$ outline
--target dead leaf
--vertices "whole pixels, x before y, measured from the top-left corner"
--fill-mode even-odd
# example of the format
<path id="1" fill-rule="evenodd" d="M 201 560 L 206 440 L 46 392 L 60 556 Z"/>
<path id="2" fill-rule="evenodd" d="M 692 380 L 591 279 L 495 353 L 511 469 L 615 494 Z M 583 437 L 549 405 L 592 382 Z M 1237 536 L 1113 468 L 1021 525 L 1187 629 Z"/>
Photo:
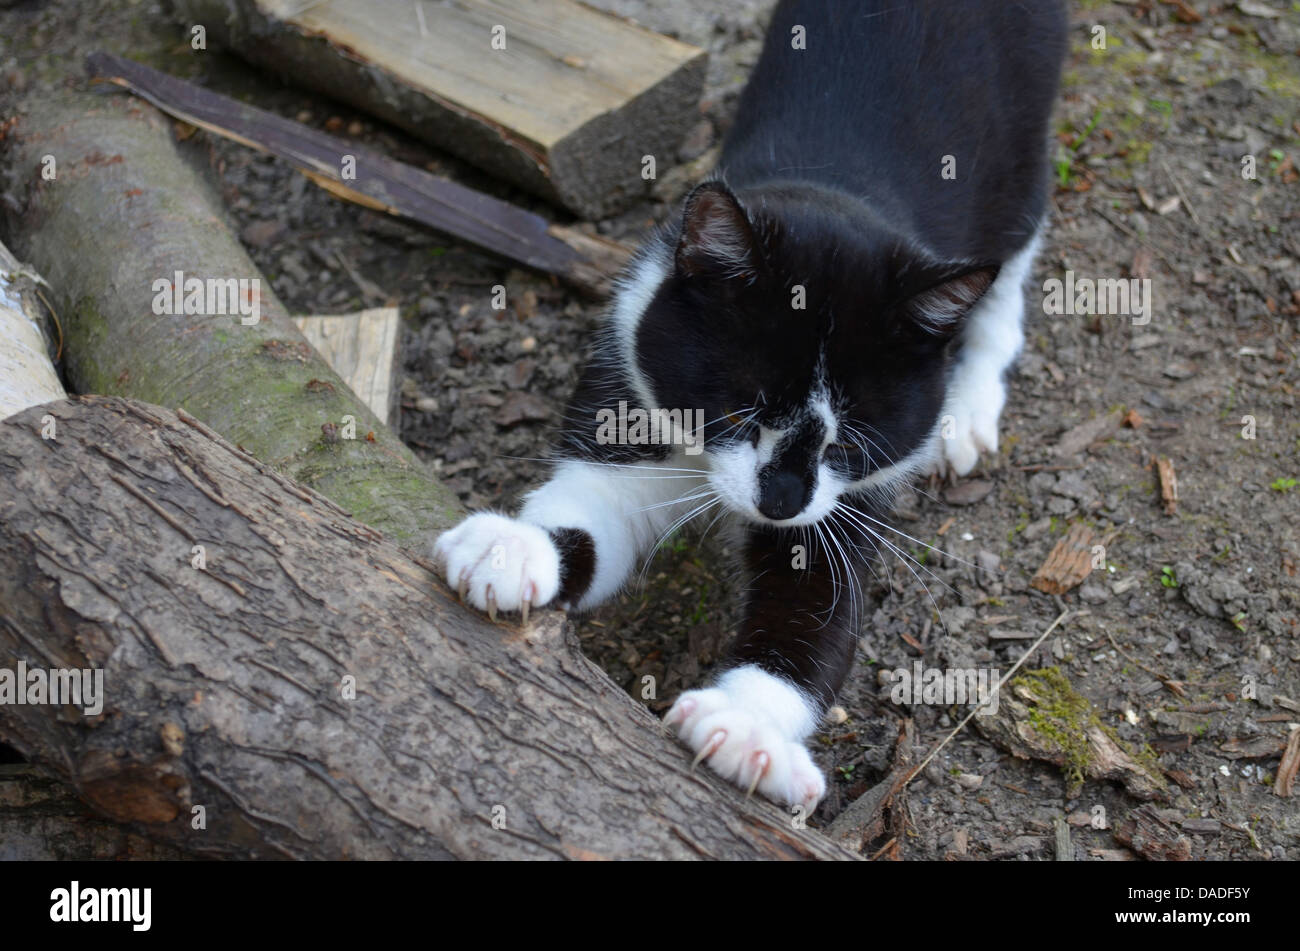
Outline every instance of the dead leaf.
<path id="1" fill-rule="evenodd" d="M 1277 18 L 1283 16 L 1282 12 L 1257 0 L 1238 0 L 1237 7 L 1241 12 L 1247 15 L 1263 18 Z"/>
<path id="2" fill-rule="evenodd" d="M 1202 21 L 1202 15 L 1188 4 L 1185 0 L 1161 0 L 1163 4 L 1175 7 L 1175 14 L 1176 18 L 1185 23 L 1198 23 Z M 1248 2 L 1248 0 L 1243 0 L 1243 2 Z"/>
<path id="3" fill-rule="evenodd" d="M 525 421 L 544 420 L 550 418 L 550 405 L 532 393 L 524 392 L 512 392 L 506 398 L 503 404 L 494 416 L 494 421 L 498 426 L 509 427 Z"/>
<path id="4" fill-rule="evenodd" d="M 992 482 L 985 480 L 972 480 L 945 489 L 943 497 L 948 504 L 961 506 L 974 504 L 982 500 L 995 488 Z"/>
<path id="5" fill-rule="evenodd" d="M 1111 434 L 1121 423 L 1121 412 L 1117 410 L 1109 414 L 1088 420 L 1066 431 L 1058 441 L 1054 450 L 1055 454 L 1062 457 L 1076 455 L 1093 443 Z"/>

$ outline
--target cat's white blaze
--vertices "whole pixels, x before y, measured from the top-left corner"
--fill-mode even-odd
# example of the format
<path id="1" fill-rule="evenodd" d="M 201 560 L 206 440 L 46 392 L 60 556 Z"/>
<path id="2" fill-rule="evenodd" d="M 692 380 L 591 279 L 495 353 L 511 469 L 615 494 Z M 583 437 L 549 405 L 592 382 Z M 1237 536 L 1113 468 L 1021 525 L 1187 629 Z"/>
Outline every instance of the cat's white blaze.
<path id="1" fill-rule="evenodd" d="M 958 475 L 965 475 L 973 469 L 981 451 L 996 452 L 998 445 L 998 422 L 1007 397 L 1003 376 L 1023 346 L 1024 287 L 1044 235 L 1041 228 L 1025 247 L 1004 264 L 995 280 L 967 317 L 962 332 L 960 352 L 950 380 L 942 416 L 951 417 L 951 435 L 944 436 L 942 425 L 937 430 L 941 442 L 933 456 L 932 469 L 949 468 Z"/>
<path id="2" fill-rule="evenodd" d="M 839 423 L 831 403 L 829 395 L 823 390 L 814 397 L 810 404 L 811 411 L 822 421 L 825 428 L 821 449 L 824 450 L 838 439 Z"/>
<path id="3" fill-rule="evenodd" d="M 571 460 L 558 463 L 551 479 L 528 495 L 518 517 L 522 522 L 548 530 L 568 528 L 585 530 L 593 540 L 596 555 L 595 572 L 589 588 L 576 606 L 582 610 L 604 601 L 619 591 L 641 557 L 675 519 L 708 499 L 695 498 L 705 487 L 704 478 L 672 470 L 697 467 L 699 456 L 690 457 L 677 453 L 664 462 L 662 473 L 651 463 L 626 468 Z"/>
<path id="4" fill-rule="evenodd" d="M 820 715 L 817 705 L 790 682 L 753 665 L 743 665 L 723 673 L 710 688 L 683 692 L 664 719 L 696 753 L 707 752 L 706 764 L 720 775 L 745 789 L 751 785 L 772 800 L 813 809 L 826 792 L 825 779 L 803 743 L 816 727 Z"/>

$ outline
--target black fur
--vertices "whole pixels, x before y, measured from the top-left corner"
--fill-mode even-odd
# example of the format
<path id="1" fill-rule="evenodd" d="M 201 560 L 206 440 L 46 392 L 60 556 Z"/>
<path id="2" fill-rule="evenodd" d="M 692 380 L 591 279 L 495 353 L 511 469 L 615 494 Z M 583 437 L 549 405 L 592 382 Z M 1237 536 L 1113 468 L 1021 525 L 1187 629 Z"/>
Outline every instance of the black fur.
<path id="1" fill-rule="evenodd" d="M 906 457 L 932 432 L 943 403 L 947 370 L 964 314 L 1041 225 L 1046 202 L 1048 122 L 1065 45 L 1066 15 L 1063 0 L 786 0 L 775 11 L 764 51 L 744 92 L 715 177 L 689 195 L 679 221 L 661 230 L 643 253 L 667 262 L 671 272 L 641 319 L 635 338 L 636 360 L 658 407 L 702 407 L 710 442 L 755 438 L 753 422 L 738 426 L 727 414 L 755 412 L 757 421 L 791 430 L 760 479 L 759 509 L 773 519 L 790 518 L 805 506 L 815 486 L 822 423 L 801 414 L 820 378 L 827 383 L 838 417 L 871 435 L 870 446 L 834 445 L 825 458 L 836 470 L 857 479 Z M 792 568 L 791 546 L 808 540 L 805 533 L 757 523 L 747 529 L 745 568 L 752 583 L 732 662 L 752 662 L 791 679 L 828 705 L 849 668 L 863 607 L 850 591 L 864 581 L 874 544 L 861 532 L 846 533 L 854 579 L 813 544 L 806 570 Z M 666 447 L 597 446 L 591 432 L 595 410 L 637 400 L 611 330 L 605 332 L 569 410 L 562 454 L 611 463 L 663 458 Z M 884 519 L 889 499 L 883 494 L 854 501 L 871 518 Z M 793 28 L 803 27 L 807 49 L 792 49 Z M 955 160 L 955 180 L 940 176 L 946 155 Z M 805 307 L 791 307 L 801 287 Z"/>

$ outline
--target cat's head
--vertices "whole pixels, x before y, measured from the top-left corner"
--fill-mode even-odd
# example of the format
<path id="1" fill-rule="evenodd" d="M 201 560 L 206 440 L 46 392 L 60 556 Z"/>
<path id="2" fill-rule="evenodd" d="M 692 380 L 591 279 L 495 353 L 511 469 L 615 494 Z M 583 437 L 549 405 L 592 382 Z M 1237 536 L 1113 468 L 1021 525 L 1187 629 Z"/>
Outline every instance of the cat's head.
<path id="1" fill-rule="evenodd" d="M 901 241 L 887 223 L 830 193 L 802 186 L 768 187 L 736 196 L 721 182 L 707 182 L 688 195 L 680 227 L 670 235 L 635 330 L 635 363 L 644 388 L 660 407 L 703 410 L 703 456 L 711 486 L 729 508 L 755 522 L 797 527 L 822 521 L 844 494 L 890 487 L 928 463 L 940 419 L 950 347 L 968 313 L 997 276 L 997 265 L 943 263 Z"/>

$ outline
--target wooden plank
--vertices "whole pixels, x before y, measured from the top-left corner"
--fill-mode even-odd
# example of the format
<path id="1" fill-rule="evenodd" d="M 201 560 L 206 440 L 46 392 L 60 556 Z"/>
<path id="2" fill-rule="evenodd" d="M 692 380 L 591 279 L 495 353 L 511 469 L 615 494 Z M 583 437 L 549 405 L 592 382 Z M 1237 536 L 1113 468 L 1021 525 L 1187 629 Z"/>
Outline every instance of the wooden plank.
<path id="1" fill-rule="evenodd" d="M 44 306 L 37 295 L 37 285 L 44 282 L 35 273 L 20 263 L 4 245 L 0 243 L 0 420 L 25 408 L 65 398 L 66 394 L 53 365 L 50 346 L 44 327 Z"/>
<path id="2" fill-rule="evenodd" d="M 554 225 L 540 216 L 471 189 L 394 160 L 381 153 L 345 141 L 113 55 L 97 51 L 86 59 L 91 75 L 135 92 L 172 116 L 213 133 L 282 158 L 337 197 L 428 226 L 523 265 L 559 277 L 583 292 L 599 296 L 607 293 L 610 281 L 628 260 L 631 250 L 620 244 L 573 228 Z"/>
<path id="3" fill-rule="evenodd" d="M 397 357 L 400 319 L 398 308 L 375 308 L 348 315 L 310 315 L 294 317 L 294 322 L 309 342 L 360 399 L 367 404 L 382 423 L 390 424 L 392 403 L 395 392 L 393 385 L 395 361 Z"/>
<path id="4" fill-rule="evenodd" d="M 654 154 L 664 166 L 696 119 L 708 53 L 572 0 L 178 0 L 176 8 L 186 23 L 203 23 L 209 35 L 242 57 L 387 120 L 477 166 L 588 218 L 605 217 L 647 191 L 652 182 L 642 178 L 642 156 Z"/>

